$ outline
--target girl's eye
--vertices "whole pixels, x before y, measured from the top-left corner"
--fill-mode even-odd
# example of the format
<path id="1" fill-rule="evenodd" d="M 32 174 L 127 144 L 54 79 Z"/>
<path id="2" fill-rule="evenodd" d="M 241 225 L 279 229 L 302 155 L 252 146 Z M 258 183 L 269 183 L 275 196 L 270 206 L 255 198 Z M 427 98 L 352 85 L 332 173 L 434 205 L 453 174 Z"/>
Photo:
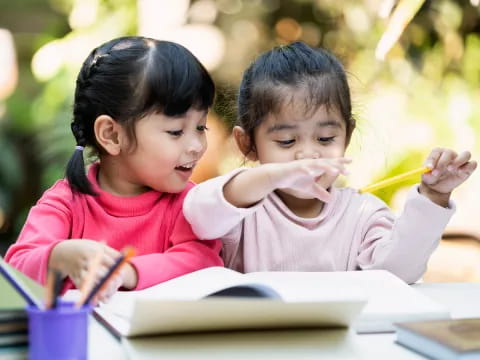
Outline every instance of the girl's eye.
<path id="1" fill-rule="evenodd" d="M 283 147 L 287 147 L 294 144 L 295 140 L 293 139 L 289 140 L 276 140 L 276 141 L 279 145 Z"/>
<path id="2" fill-rule="evenodd" d="M 333 141 L 335 137 L 321 137 L 317 139 L 320 143 L 328 144 L 329 143 L 333 142 Z"/>
<path id="3" fill-rule="evenodd" d="M 170 131 L 167 131 L 167 133 L 175 137 L 178 137 L 182 135 L 183 134 L 183 130 L 174 130 Z"/>
<path id="4" fill-rule="evenodd" d="M 201 132 L 203 132 L 209 130 L 206 125 L 199 125 L 198 127 L 197 125 L 197 130 Z"/>

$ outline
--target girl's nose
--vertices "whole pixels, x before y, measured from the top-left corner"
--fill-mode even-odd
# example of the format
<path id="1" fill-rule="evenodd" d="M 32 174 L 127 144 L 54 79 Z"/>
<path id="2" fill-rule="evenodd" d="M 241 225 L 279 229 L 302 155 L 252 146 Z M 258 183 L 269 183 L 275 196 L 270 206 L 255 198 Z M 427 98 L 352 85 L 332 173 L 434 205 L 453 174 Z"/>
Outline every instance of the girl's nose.
<path id="1" fill-rule="evenodd" d="M 203 151 L 205 141 L 196 136 L 195 135 L 189 144 L 188 151 L 190 153 L 199 153 Z"/>
<path id="2" fill-rule="evenodd" d="M 320 158 L 320 154 L 317 151 L 313 150 L 300 150 L 295 153 L 295 158 L 296 160 L 307 159 L 316 159 Z"/>

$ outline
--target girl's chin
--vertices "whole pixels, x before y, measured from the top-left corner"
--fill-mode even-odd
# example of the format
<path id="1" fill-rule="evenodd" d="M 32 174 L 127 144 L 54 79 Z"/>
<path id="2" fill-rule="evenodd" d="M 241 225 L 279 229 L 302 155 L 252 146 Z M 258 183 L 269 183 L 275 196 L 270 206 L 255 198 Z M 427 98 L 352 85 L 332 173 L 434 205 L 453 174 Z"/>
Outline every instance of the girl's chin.
<path id="1" fill-rule="evenodd" d="M 289 196 L 296 197 L 294 198 L 305 200 L 309 200 L 316 199 L 316 197 L 311 195 L 311 194 L 295 190 L 285 189 L 279 189 L 278 191 Z"/>
<path id="2" fill-rule="evenodd" d="M 310 193 L 301 191 L 299 190 L 295 190 L 284 188 L 286 189 L 279 189 L 280 192 L 299 199 L 311 200 L 312 199 L 317 199 L 317 197 L 316 197 Z M 326 184 L 319 183 L 320 186 L 325 189 L 328 189 L 334 184 L 330 183 L 324 183 Z"/>

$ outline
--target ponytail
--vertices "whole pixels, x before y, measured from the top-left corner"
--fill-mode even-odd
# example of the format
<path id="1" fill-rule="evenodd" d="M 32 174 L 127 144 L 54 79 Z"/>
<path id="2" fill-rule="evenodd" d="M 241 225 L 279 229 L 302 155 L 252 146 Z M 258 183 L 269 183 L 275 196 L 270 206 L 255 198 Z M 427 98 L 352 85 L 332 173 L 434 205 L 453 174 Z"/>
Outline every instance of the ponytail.
<path id="1" fill-rule="evenodd" d="M 93 191 L 92 186 L 86 175 L 85 170 L 84 159 L 83 154 L 85 141 L 83 135 L 83 131 L 79 128 L 77 124 L 72 123 L 71 127 L 78 144 L 75 148 L 75 150 L 67 165 L 66 170 L 66 177 L 70 185 L 73 190 L 82 193 L 95 196 L 97 194 Z"/>

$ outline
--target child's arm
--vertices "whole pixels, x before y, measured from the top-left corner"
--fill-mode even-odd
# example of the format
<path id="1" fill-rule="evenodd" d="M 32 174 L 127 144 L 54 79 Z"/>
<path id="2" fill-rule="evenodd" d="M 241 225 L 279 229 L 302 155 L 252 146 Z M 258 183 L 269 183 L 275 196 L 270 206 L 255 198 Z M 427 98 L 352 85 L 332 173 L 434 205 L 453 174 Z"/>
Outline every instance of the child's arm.
<path id="1" fill-rule="evenodd" d="M 451 191 L 457 186 L 466 180 L 476 168 L 476 162 L 470 160 L 470 153 L 466 152 L 459 155 L 450 150 L 436 149 L 431 154 L 426 164 L 433 169 L 432 174 L 424 175 L 422 184 L 411 189 L 408 195 L 404 210 L 396 220 L 388 208 L 383 204 L 378 206 L 372 211 L 364 211 L 370 214 L 368 220 L 363 224 L 364 232 L 357 259 L 360 269 L 387 269 L 409 283 L 417 281 L 424 274 L 429 258 L 438 245 L 445 228 L 455 209 L 454 205 L 449 200 Z"/>
<path id="2" fill-rule="evenodd" d="M 16 242 L 10 246 L 5 256 L 5 260 L 19 270 L 28 276 L 41 284 L 45 284 L 48 265 L 51 251 L 60 242 L 67 238 L 71 230 L 72 218 L 71 210 L 68 204 L 68 199 L 71 199 L 71 192 L 65 191 L 59 182 L 53 188 L 45 193 L 35 206 L 32 207 L 20 234 Z"/>
<path id="3" fill-rule="evenodd" d="M 246 169 L 237 169 L 228 174 L 208 180 L 196 186 L 187 193 L 183 207 L 186 218 L 191 225 L 194 232 L 200 239 L 214 239 L 221 238 L 225 242 L 234 243 L 239 241 L 241 235 L 237 228 L 244 218 L 254 213 L 260 205 L 261 200 L 277 188 L 287 187 L 307 192 L 325 200 L 329 199 L 330 195 L 321 182 L 332 183 L 339 174 L 345 172 L 344 165 L 350 161 L 346 159 L 331 159 L 327 160 L 315 159 L 294 161 L 286 163 L 275 163 L 262 165 L 256 168 Z M 225 239 L 231 234 L 231 238 Z"/>
<path id="4" fill-rule="evenodd" d="M 97 277 L 101 276 L 114 261 L 119 252 L 97 241 L 82 239 L 75 240 L 69 239 L 72 229 L 72 209 L 71 204 L 72 194 L 70 188 L 65 183 L 59 182 L 44 194 L 35 206 L 31 209 L 18 239 L 8 250 L 5 256 L 6 261 L 39 283 L 45 284 L 47 270 L 50 266 L 60 271 L 65 278 L 69 278 L 77 288 L 81 287 L 87 273 L 90 261 L 101 247 L 104 251 L 100 272 Z M 112 284 L 134 287 L 134 271 L 128 271 L 128 266 Z M 105 300 L 112 293 L 104 290 L 98 299 Z"/>
<path id="5" fill-rule="evenodd" d="M 419 192 L 440 206 L 446 207 L 450 198 L 451 192 L 469 177 L 477 167 L 476 161 L 470 161 L 471 156 L 470 152 L 466 151 L 459 154 L 451 150 L 438 148 L 432 151 L 426 162 L 426 166 L 430 167 L 432 171 L 423 175 L 421 183 L 419 187 Z"/>
<path id="6" fill-rule="evenodd" d="M 369 194 L 364 195 L 368 203 L 359 215 L 361 233 L 359 237 L 361 242 L 356 255 L 357 266 L 361 269 L 367 270 L 378 269 L 388 270 L 409 284 L 418 280 L 425 272 L 427 263 L 432 253 L 438 245 L 444 230 L 455 210 L 455 205 L 451 201 L 448 207 L 443 207 L 436 204 L 418 192 L 418 185 L 410 188 L 402 214 L 396 217 L 388 207 L 379 199 Z"/>
<path id="7" fill-rule="evenodd" d="M 344 164 L 350 161 L 341 157 L 337 159 L 307 159 L 281 163 L 271 163 L 265 164 L 243 171 L 226 183 L 223 190 L 225 198 L 229 203 L 236 207 L 247 208 L 259 202 L 272 192 L 277 189 L 287 188 L 293 190 L 299 190 L 309 194 L 325 202 L 330 201 L 330 194 L 322 185 L 321 177 L 326 177 L 331 178 L 326 182 L 331 183 L 340 174 L 345 172 Z"/>
<path id="8" fill-rule="evenodd" d="M 226 183 L 243 171 L 248 169 L 240 168 L 234 170 L 227 174 L 209 179 L 193 187 L 188 193 L 183 204 L 183 212 L 186 219 L 191 225 L 193 231 L 199 239 L 204 240 L 216 239 L 221 238 L 224 242 L 227 235 L 230 241 L 236 243 L 240 240 L 241 234 L 240 227 L 244 218 L 254 213 L 261 204 L 261 203 L 248 208 L 239 208 L 232 205 L 225 199 L 223 189 Z"/>

